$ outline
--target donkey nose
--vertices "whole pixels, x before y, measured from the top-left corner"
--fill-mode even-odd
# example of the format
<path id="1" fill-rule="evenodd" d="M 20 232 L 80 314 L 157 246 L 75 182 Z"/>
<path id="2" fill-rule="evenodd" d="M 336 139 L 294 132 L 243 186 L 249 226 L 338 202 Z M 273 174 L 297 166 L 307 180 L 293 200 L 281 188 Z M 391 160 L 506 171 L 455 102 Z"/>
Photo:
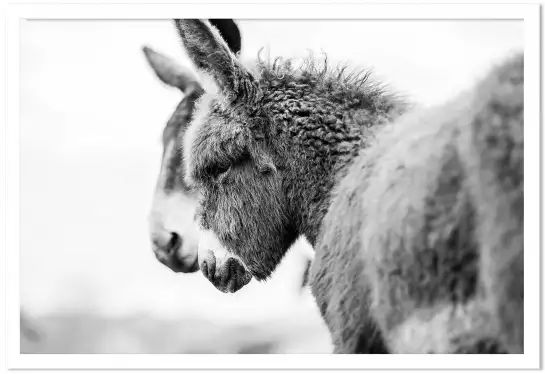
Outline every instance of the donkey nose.
<path id="1" fill-rule="evenodd" d="M 154 251 L 157 257 L 165 257 L 173 254 L 181 247 L 182 241 L 180 235 L 175 232 L 166 232 L 159 236 L 154 236 L 152 240 Z"/>

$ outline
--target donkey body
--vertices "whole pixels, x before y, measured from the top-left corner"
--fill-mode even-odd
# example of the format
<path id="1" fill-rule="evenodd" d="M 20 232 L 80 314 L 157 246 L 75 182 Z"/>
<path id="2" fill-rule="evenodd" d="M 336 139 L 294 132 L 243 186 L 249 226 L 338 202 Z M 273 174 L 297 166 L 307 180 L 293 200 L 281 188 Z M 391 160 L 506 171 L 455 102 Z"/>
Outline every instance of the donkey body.
<path id="1" fill-rule="evenodd" d="M 332 332 L 338 352 L 390 351 L 404 353 L 477 353 L 522 352 L 523 278 L 522 250 L 523 193 L 523 59 L 519 55 L 493 71 L 476 87 L 443 106 L 405 116 L 378 133 L 372 146 L 362 151 L 352 164 L 347 175 L 340 183 L 324 220 L 311 272 L 312 287 L 322 313 Z"/>
<path id="2" fill-rule="evenodd" d="M 198 259 L 202 272 L 212 281 L 220 277 L 229 291 L 241 288 L 250 275 L 259 280 L 268 279 L 294 241 L 303 234 L 316 250 L 310 278 L 314 295 L 334 340 L 337 353 L 463 353 L 522 352 L 522 332 L 523 74 L 523 59 L 520 55 L 497 68 L 473 90 L 439 108 L 404 115 L 411 106 L 370 79 L 368 75 L 347 77 L 343 71 L 317 67 L 311 60 L 296 70 L 289 61 L 257 61 L 253 66 L 243 66 L 207 22 L 196 20 L 175 20 L 187 54 L 206 79 L 190 125 L 184 137 L 185 181 L 199 193 L 198 217 L 202 232 Z"/>

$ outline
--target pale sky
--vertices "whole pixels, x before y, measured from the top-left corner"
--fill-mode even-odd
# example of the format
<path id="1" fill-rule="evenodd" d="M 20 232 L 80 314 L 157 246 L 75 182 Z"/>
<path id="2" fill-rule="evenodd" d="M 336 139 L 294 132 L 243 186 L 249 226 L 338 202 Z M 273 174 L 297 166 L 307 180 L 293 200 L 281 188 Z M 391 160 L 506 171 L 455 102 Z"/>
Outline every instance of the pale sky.
<path id="1" fill-rule="evenodd" d="M 255 315 L 290 305 L 299 264 L 294 254 L 268 284 L 251 284 L 235 295 L 224 295 L 215 290 L 201 274 L 185 275 L 172 273 L 155 260 L 149 244 L 146 220 L 160 163 L 161 149 L 159 140 L 162 128 L 180 99 L 179 92 L 161 85 L 148 66 L 140 48 L 146 44 L 177 59 L 182 64 L 189 64 L 170 21 L 25 21 L 21 28 L 21 121 L 20 125 L 21 143 L 21 297 L 23 305 L 36 314 L 71 308 L 91 309 L 112 315 L 140 311 L 169 316 L 182 312 L 218 314 L 218 302 L 226 310 L 246 310 Z M 523 23 L 514 21 L 240 21 L 244 57 L 253 57 L 261 47 L 269 47 L 271 56 L 305 57 L 311 49 L 318 55 L 323 49 L 333 63 L 344 61 L 355 67 L 373 67 L 376 76 L 423 104 L 440 103 L 470 85 L 500 58 L 523 46 Z"/>

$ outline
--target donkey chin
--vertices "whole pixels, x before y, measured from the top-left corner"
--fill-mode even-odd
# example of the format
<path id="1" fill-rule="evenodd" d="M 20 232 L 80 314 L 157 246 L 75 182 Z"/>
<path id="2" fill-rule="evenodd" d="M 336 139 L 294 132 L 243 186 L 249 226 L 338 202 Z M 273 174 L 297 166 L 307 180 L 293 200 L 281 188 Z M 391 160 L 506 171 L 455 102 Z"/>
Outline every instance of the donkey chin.
<path id="1" fill-rule="evenodd" d="M 251 274 L 240 259 L 235 255 L 228 252 L 219 241 L 213 231 L 203 230 L 199 241 L 198 254 L 198 258 L 199 266 L 204 276 L 220 291 L 226 293 L 232 293 L 236 292 L 249 283 L 252 278 Z"/>

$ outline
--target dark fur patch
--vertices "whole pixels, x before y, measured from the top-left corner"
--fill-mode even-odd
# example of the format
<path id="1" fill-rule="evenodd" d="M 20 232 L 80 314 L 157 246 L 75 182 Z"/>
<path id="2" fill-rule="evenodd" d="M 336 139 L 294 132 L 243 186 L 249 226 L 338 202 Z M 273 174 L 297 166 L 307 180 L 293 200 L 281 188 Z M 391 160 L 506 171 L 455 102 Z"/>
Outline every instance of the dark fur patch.
<path id="1" fill-rule="evenodd" d="M 452 341 L 452 344 L 457 347 L 453 353 L 458 354 L 505 354 L 509 353 L 496 339 L 490 338 L 481 338 L 476 341 L 472 342 L 467 342 L 459 339 Z"/>
<path id="2" fill-rule="evenodd" d="M 234 20 L 230 19 L 209 19 L 210 23 L 217 28 L 221 35 L 224 39 L 229 48 L 233 53 L 238 54 L 241 52 L 241 35 L 239 29 Z"/>

